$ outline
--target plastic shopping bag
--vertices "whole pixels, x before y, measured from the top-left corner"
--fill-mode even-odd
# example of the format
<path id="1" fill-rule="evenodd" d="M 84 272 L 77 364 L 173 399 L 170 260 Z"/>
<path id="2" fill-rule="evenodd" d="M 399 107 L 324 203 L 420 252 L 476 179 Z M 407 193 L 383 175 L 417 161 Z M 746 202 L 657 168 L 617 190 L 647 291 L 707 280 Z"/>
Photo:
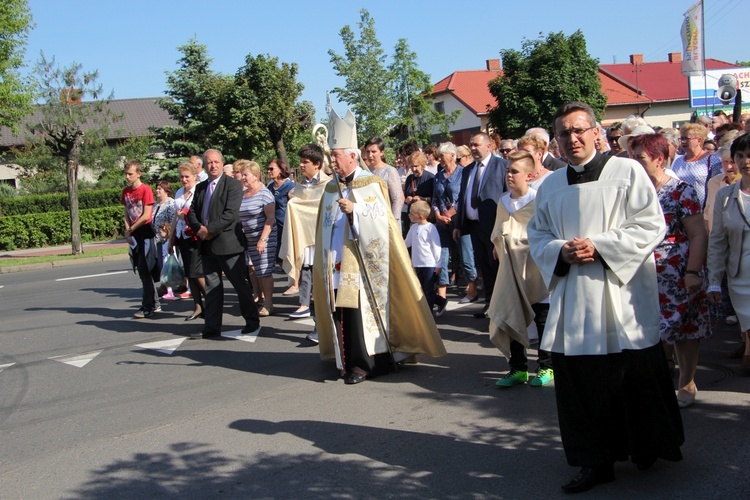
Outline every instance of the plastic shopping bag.
<path id="1" fill-rule="evenodd" d="M 174 253 L 170 253 L 163 265 L 161 275 L 161 283 L 167 287 L 178 288 L 184 284 L 184 272 L 175 254 Z"/>

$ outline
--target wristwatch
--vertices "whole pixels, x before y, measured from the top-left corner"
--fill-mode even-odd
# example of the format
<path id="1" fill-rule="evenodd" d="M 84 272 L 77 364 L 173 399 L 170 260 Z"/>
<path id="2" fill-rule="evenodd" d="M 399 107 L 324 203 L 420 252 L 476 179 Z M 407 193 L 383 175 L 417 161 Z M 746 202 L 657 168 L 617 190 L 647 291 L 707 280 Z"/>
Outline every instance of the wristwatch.
<path id="1" fill-rule="evenodd" d="M 268 242 L 268 238 L 260 238 L 260 241 L 266 243 Z"/>

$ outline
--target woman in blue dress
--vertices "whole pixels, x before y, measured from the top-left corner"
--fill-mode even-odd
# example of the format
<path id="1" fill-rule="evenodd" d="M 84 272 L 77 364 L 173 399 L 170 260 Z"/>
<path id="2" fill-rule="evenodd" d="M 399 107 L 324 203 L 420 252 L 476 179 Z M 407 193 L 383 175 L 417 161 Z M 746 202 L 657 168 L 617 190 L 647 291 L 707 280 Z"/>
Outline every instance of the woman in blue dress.
<path id="1" fill-rule="evenodd" d="M 260 168 L 257 163 L 246 160 L 238 160 L 235 165 L 240 164 L 242 183 L 245 188 L 239 214 L 246 240 L 246 253 L 250 274 L 250 279 L 258 299 L 259 311 L 259 316 L 267 316 L 273 313 L 273 273 L 277 243 L 277 232 L 275 214 L 275 203 L 273 195 L 260 181 Z"/>
<path id="2" fill-rule="evenodd" d="M 267 185 L 275 200 L 275 215 L 278 240 L 281 241 L 287 204 L 289 199 L 289 194 L 295 186 L 295 182 L 290 177 L 290 172 L 286 163 L 279 159 L 272 159 L 267 166 L 267 174 L 270 181 Z M 278 246 L 274 257 L 278 262 Z"/>

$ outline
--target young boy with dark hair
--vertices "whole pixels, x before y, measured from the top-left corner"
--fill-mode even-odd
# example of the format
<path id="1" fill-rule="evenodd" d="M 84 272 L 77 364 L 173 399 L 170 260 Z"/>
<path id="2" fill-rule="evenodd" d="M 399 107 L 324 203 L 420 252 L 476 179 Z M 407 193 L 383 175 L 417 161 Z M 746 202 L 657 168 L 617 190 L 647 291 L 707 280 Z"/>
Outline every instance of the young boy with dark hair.
<path id="1" fill-rule="evenodd" d="M 279 255 L 285 269 L 293 279 L 299 272 L 299 308 L 289 315 L 290 319 L 311 317 L 312 269 L 315 250 L 315 230 L 320 199 L 330 178 L 322 169 L 324 161 L 324 152 L 318 145 L 308 144 L 301 147 L 298 152 L 301 177 L 294 189 L 290 192 Z M 317 332 L 313 331 L 307 337 L 309 341 L 317 342 Z"/>

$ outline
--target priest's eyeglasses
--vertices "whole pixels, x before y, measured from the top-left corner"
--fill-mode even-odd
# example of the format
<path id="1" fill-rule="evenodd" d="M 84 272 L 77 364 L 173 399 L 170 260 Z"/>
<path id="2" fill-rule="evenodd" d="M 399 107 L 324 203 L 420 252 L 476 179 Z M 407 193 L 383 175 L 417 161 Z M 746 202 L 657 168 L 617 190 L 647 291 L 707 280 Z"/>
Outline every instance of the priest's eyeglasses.
<path id="1" fill-rule="evenodd" d="M 574 135 L 579 138 L 586 132 L 593 129 L 597 128 L 597 126 L 594 126 L 583 129 L 575 129 L 563 130 L 556 133 L 557 138 L 565 140 L 570 139 L 571 136 Z"/>

